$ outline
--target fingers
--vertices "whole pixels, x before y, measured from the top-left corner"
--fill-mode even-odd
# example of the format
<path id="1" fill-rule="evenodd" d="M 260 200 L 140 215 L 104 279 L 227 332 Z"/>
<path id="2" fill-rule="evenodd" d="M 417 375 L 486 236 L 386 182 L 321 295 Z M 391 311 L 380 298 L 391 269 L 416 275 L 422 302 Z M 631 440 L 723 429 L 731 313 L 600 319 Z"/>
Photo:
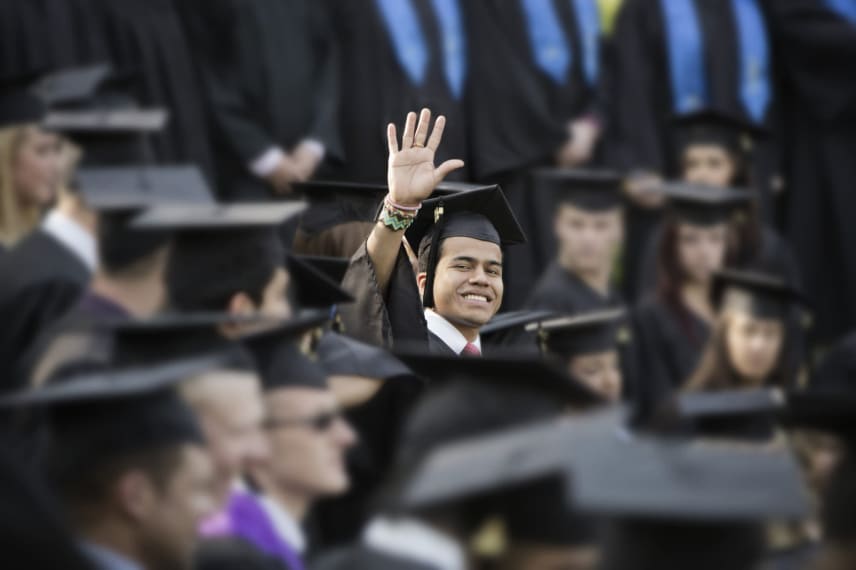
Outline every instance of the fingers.
<path id="1" fill-rule="evenodd" d="M 452 172 L 463 167 L 465 163 L 461 160 L 457 159 L 452 159 L 446 161 L 434 170 L 435 181 L 439 182 L 441 181 Z"/>
<path id="2" fill-rule="evenodd" d="M 441 115 L 436 119 L 431 136 L 426 146 L 433 151 L 436 152 L 441 142 L 446 123 L 445 117 Z"/>
<path id="3" fill-rule="evenodd" d="M 397 153 L 399 149 L 397 140 L 397 136 L 396 127 L 394 123 L 389 123 L 387 129 L 387 136 L 388 142 L 389 154 L 392 155 Z"/>
<path id="4" fill-rule="evenodd" d="M 429 109 L 423 108 L 420 113 L 419 120 L 415 135 L 415 138 L 413 142 L 414 146 L 420 147 L 424 147 L 428 136 L 428 130 L 430 125 L 431 113 Z"/>
<path id="5" fill-rule="evenodd" d="M 417 116 L 414 112 L 410 112 L 407 116 L 402 140 L 401 149 L 406 150 L 412 147 L 415 133 Z"/>

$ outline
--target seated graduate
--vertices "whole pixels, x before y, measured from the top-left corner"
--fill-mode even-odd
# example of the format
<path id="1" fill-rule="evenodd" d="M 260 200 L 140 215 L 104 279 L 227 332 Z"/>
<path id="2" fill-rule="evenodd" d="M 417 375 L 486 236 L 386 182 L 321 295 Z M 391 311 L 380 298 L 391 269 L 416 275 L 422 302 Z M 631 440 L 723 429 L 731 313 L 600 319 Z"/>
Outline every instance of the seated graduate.
<path id="1" fill-rule="evenodd" d="M 213 470 L 197 418 L 175 389 L 178 383 L 215 365 L 214 358 L 154 361 L 145 367 L 104 367 L 57 377 L 47 386 L 13 395 L 2 401 L 4 406 L 26 407 L 45 411 L 46 446 L 42 466 L 75 532 L 82 553 L 92 561 L 94 568 L 191 568 L 198 522 L 217 508 L 211 489 Z"/>
<path id="2" fill-rule="evenodd" d="M 557 246 L 556 258 L 539 279 L 529 296 L 525 308 L 552 311 L 568 316 L 583 312 L 620 306 L 622 302 L 613 282 L 614 277 L 615 257 L 622 247 L 624 230 L 623 217 L 622 178 L 615 174 L 603 171 L 577 171 L 541 170 L 536 172 L 537 190 L 552 193 L 556 204 L 553 225 Z"/>
<path id="3" fill-rule="evenodd" d="M 759 142 L 767 138 L 767 131 L 736 116 L 712 109 L 706 109 L 675 117 L 674 123 L 676 132 L 675 153 L 681 179 L 689 183 L 714 188 L 743 188 L 749 198 L 729 221 L 729 253 L 727 261 L 729 267 L 760 270 L 773 273 L 797 285 L 800 281 L 799 268 L 789 246 L 773 227 L 763 222 L 761 212 L 762 198 L 758 182 L 752 174 L 753 151 Z M 644 245 L 643 258 L 636 286 L 640 296 L 655 289 L 657 280 L 655 260 L 665 233 L 661 223 Z"/>
<path id="4" fill-rule="evenodd" d="M 711 297 L 714 273 L 724 268 L 727 260 L 729 221 L 740 203 L 748 201 L 749 197 L 740 191 L 721 190 L 690 184 L 667 184 L 660 190 L 669 200 L 656 262 L 659 283 L 656 292 L 642 300 L 633 315 L 640 380 L 645 384 L 641 389 L 668 393 L 681 388 L 695 370 L 709 338 L 716 314 Z"/>
<path id="5" fill-rule="evenodd" d="M 522 242 L 525 238 L 500 189 L 494 186 L 427 200 L 445 175 L 463 164 L 458 160 L 450 160 L 435 169 L 432 158 L 442 138 L 445 119 L 439 116 L 429 139 L 430 110 L 424 109 L 417 125 L 415 113 L 408 114 L 400 151 L 394 125 L 389 125 L 389 193 L 381 216 L 365 245 L 355 254 L 343 284 L 356 298 L 356 302 L 342 311 L 347 333 L 363 341 L 382 346 L 405 342 L 428 342 L 432 350 L 461 354 L 465 349 L 471 354 L 480 353 L 478 331 L 497 311 L 502 301 L 502 245 Z M 404 231 L 409 228 L 407 240 L 419 257 L 418 290 L 402 243 Z"/>

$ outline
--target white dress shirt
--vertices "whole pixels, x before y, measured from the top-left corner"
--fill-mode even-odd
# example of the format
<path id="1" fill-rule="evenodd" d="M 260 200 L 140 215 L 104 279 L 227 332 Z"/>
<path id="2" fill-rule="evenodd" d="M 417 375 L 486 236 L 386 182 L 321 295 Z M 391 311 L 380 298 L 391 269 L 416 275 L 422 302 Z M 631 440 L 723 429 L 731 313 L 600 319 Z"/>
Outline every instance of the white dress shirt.
<path id="1" fill-rule="evenodd" d="M 97 244 L 95 236 L 76 221 L 57 209 L 53 209 L 47 215 L 41 225 L 42 230 L 53 237 L 72 252 L 90 271 L 94 272 L 98 263 Z"/>
<path id="2" fill-rule="evenodd" d="M 425 314 L 428 330 L 439 338 L 451 349 L 456 353 L 460 355 L 464 348 L 469 342 L 459 330 L 451 323 L 443 317 L 431 309 L 425 309 Z M 479 335 L 473 343 L 480 351 L 482 349 L 480 336 Z"/>
<path id="3" fill-rule="evenodd" d="M 439 570 L 466 570 L 466 559 L 463 548 L 454 540 L 415 519 L 389 519 L 380 517 L 371 521 L 363 535 L 363 543 L 374 550 L 396 557 L 418 562 Z"/>

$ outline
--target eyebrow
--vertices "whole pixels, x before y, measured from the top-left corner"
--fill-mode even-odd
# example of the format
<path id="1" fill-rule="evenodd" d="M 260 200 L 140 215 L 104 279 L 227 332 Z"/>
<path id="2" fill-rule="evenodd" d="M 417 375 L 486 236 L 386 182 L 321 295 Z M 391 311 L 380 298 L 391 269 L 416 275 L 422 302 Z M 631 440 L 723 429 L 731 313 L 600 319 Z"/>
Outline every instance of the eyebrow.
<path id="1" fill-rule="evenodd" d="M 479 260 L 475 258 L 467 256 L 458 256 L 452 259 L 453 262 L 460 261 L 464 261 L 470 263 L 479 263 Z M 486 262 L 488 265 L 492 265 L 502 267 L 502 262 L 495 260 L 489 260 Z"/>

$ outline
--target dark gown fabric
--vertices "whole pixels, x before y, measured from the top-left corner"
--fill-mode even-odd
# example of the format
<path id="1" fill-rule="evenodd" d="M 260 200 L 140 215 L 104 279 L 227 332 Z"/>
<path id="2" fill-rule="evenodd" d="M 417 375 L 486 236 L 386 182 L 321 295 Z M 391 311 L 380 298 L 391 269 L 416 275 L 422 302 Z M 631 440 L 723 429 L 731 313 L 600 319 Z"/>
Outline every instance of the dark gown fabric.
<path id="1" fill-rule="evenodd" d="M 428 565 L 418 562 L 398 557 L 375 550 L 363 545 L 354 546 L 331 553 L 321 558 L 311 566 L 311 570 L 350 570 L 361 569 L 384 570 L 439 570 L 438 566 Z"/>
<path id="2" fill-rule="evenodd" d="M 184 21 L 202 72 L 205 94 L 209 104 L 220 185 L 225 197 L 232 199 L 262 199 L 272 195 L 268 184 L 254 175 L 247 166 L 269 149 L 278 147 L 289 153 L 303 139 L 315 139 L 325 147 L 325 160 L 338 161 L 342 155 L 337 122 L 338 90 L 337 61 L 324 1 L 314 0 L 217 0 L 218 7 L 212 11 L 201 0 L 192 0 L 189 4 L 193 9 L 185 9 Z"/>
<path id="3" fill-rule="evenodd" d="M 440 337 L 429 331 L 428 335 L 428 345 L 429 351 L 433 354 L 444 356 L 459 356 L 456 352 L 449 347 Z"/>
<path id="4" fill-rule="evenodd" d="M 423 85 L 415 85 L 404 71 L 396 56 L 395 47 L 374 0 L 328 1 L 339 60 L 339 81 L 341 85 L 339 125 L 343 144 L 345 165 L 334 173 L 338 178 L 366 182 L 385 182 L 388 154 L 386 124 L 395 123 L 401 132 L 407 112 L 429 107 L 436 116 L 441 114 L 447 116 L 447 127 L 436 159 L 438 164 L 447 159 L 459 158 L 469 162 L 466 122 L 462 98 L 456 98 L 445 78 L 442 54 L 442 38 L 432 0 L 412 0 L 429 50 L 428 67 Z M 467 180 L 467 170 L 455 172 L 449 179 Z M 463 5 L 469 0 L 458 0 Z"/>
<path id="5" fill-rule="evenodd" d="M 283 562 L 272 556 L 267 555 L 244 540 L 239 538 L 218 538 L 201 542 L 194 556 L 194 568 L 198 570 L 229 570 L 239 568 L 243 570 L 290 570 Z"/>
<path id="6" fill-rule="evenodd" d="M 121 73 L 130 74 L 133 94 L 141 105 L 149 107 L 163 106 L 170 111 L 169 121 L 164 131 L 153 138 L 153 147 L 156 160 L 166 163 L 194 163 L 210 176 L 213 170 L 207 122 L 197 70 L 182 25 L 178 6 L 182 0 L 87 0 L 87 11 L 97 17 L 98 29 L 105 39 L 109 59 Z"/>
<path id="7" fill-rule="evenodd" d="M 775 47 L 779 52 L 781 87 L 787 94 L 784 116 L 788 118 L 786 135 L 788 164 L 787 181 L 786 235 L 791 242 L 803 273 L 805 289 L 816 310 L 818 340 L 828 342 L 856 326 L 856 250 L 856 229 L 851 214 L 856 208 L 856 196 L 852 189 L 856 173 L 856 78 L 849 63 L 856 57 L 856 25 L 830 10 L 822 0 L 771 0 L 765 2 Z"/>
<path id="8" fill-rule="evenodd" d="M 17 370 L 24 355 L 32 349 L 38 337 L 72 308 L 81 296 L 91 277 L 90 271 L 78 257 L 51 235 L 39 229 L 32 232 L 0 259 L 0 321 L 4 322 L 0 334 L 0 360 L 7 371 Z M 12 389 L 19 385 L 9 374 L 1 390 Z"/>
<path id="9" fill-rule="evenodd" d="M 659 0 L 625 0 L 618 16 L 610 48 L 610 76 L 607 80 L 612 92 L 632 95 L 603 98 L 608 109 L 604 147 L 604 159 L 608 165 L 623 172 L 646 171 L 674 179 L 679 173 L 675 148 L 674 131 L 671 120 L 675 113 L 671 85 L 665 26 Z M 695 0 L 704 44 L 709 106 L 736 116 L 747 116 L 739 95 L 738 39 L 735 20 L 729 3 L 718 0 Z M 642 296 L 635 289 L 645 265 L 641 261 L 645 245 L 661 218 L 660 211 L 631 205 L 628 210 L 628 227 L 624 258 L 624 294 L 632 301 Z M 774 215 L 770 188 L 782 170 L 781 148 L 775 143 L 781 131 L 778 100 L 774 92 L 773 101 L 767 111 L 764 126 L 772 132 L 768 140 L 753 151 L 752 176 L 761 190 L 763 217 L 768 220 Z"/>

